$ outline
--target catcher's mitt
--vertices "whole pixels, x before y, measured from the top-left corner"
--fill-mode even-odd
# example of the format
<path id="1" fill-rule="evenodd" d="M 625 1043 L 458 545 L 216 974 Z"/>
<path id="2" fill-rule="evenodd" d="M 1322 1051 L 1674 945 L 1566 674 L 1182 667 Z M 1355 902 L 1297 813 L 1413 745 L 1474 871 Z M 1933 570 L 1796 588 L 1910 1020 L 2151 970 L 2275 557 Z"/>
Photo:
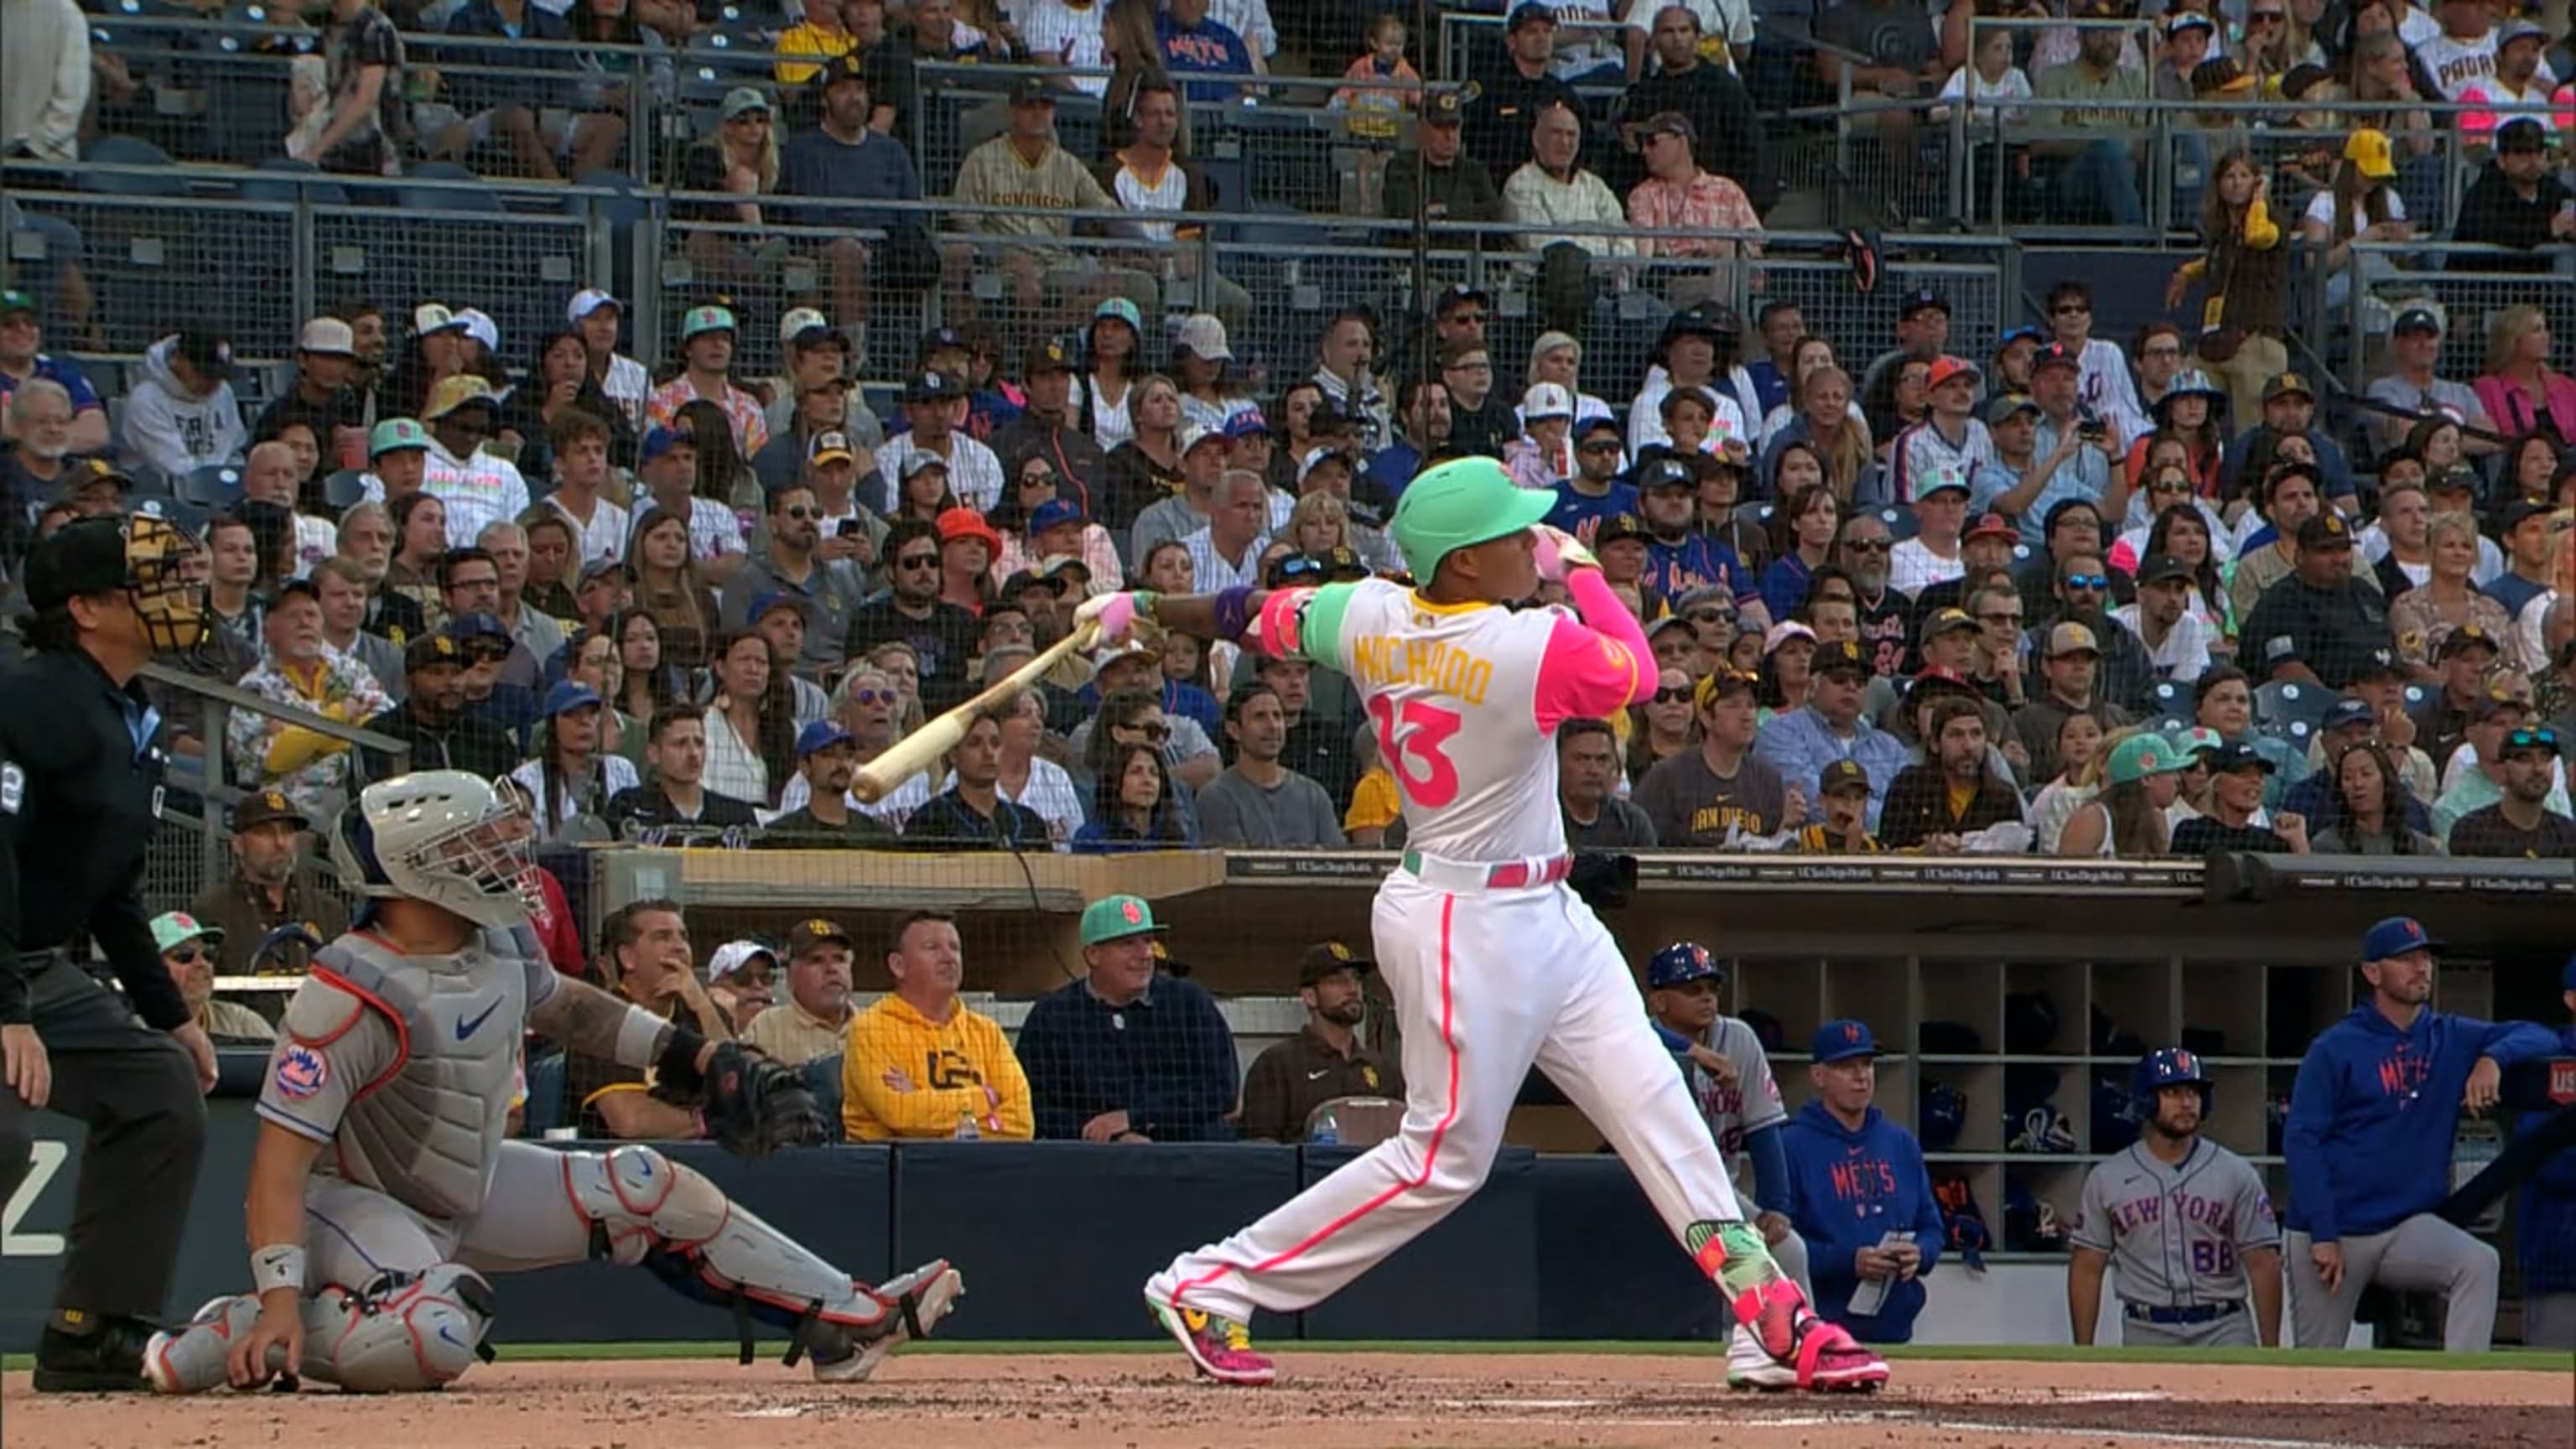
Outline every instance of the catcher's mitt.
<path id="1" fill-rule="evenodd" d="M 829 1140 L 829 1127 L 812 1093 L 796 1071 L 734 1042 L 719 1043 L 704 1071 L 703 1111 L 707 1137 L 738 1156 L 756 1159 L 782 1147 L 819 1146 Z"/>

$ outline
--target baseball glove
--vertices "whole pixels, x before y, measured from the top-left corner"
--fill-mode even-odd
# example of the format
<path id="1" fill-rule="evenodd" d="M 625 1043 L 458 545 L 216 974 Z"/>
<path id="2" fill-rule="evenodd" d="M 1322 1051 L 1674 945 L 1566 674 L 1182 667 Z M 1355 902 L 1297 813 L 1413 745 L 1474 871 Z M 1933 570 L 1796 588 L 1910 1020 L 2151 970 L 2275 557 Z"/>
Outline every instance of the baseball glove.
<path id="1" fill-rule="evenodd" d="M 829 1140 L 829 1127 L 813 1094 L 796 1071 L 734 1042 L 718 1044 L 704 1073 L 703 1114 L 708 1138 L 738 1156 L 757 1159 L 783 1147 L 819 1146 Z"/>

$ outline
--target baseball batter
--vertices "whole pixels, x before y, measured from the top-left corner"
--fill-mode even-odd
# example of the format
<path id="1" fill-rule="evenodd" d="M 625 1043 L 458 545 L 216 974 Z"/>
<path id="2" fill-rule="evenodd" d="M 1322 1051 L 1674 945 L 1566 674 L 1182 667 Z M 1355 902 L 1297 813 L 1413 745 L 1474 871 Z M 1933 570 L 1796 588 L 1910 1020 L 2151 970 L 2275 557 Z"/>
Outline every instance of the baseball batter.
<path id="1" fill-rule="evenodd" d="M 858 1283 L 727 1199 L 703 1176 L 644 1145 L 565 1153 L 502 1138 L 518 1047 L 527 1026 L 583 1051 L 703 1084 L 711 1135 L 741 1148 L 820 1139 L 820 1114 L 788 1069 L 693 1033 L 551 970 L 524 932 L 531 877 L 527 820 L 488 783 L 464 771 L 423 771 L 367 787 L 332 834 L 342 881 L 367 901 L 358 927 L 322 951 L 289 1005 L 261 1098 L 246 1212 L 254 1293 L 214 1299 L 183 1329 L 154 1336 L 145 1353 L 145 1374 L 162 1393 L 259 1386 L 291 1373 L 361 1391 L 431 1390 L 463 1374 L 481 1351 L 495 1302 L 487 1276 L 603 1257 L 647 1266 L 677 1290 L 788 1331 L 790 1364 L 804 1354 L 824 1381 L 861 1380 L 895 1347 L 943 1318 L 961 1289 L 956 1271 L 935 1261 L 877 1289 Z"/>
<path id="2" fill-rule="evenodd" d="M 2539 1025 L 2477 1021 L 2430 1010 L 2437 941 L 2413 918 L 2393 917 L 2375 924 L 2363 939 L 2361 973 L 2370 990 L 2347 1017 L 2319 1035 L 2298 1068 L 2283 1134 L 2290 1189 L 2286 1267 L 2291 1281 L 2295 1347 L 2345 1347 L 2358 1298 L 2372 1281 L 2443 1296 L 2445 1350 L 2481 1353 L 2491 1347 L 2500 1262 L 2496 1249 L 2435 1214 L 2450 1188 L 2450 1163 L 2459 1110 L 2482 1112 L 2497 1103 L 2502 1067 L 2553 1051 L 2553 1035 Z"/>
<path id="3" fill-rule="evenodd" d="M 2279 1229 L 2259 1172 L 2239 1155 L 2200 1136 L 2212 1086 L 2195 1053 L 2169 1048 L 2148 1054 L 2133 1069 L 2132 1094 L 2142 1126 L 2139 1140 L 2088 1173 L 2072 1230 L 2068 1293 L 2074 1342 L 2090 1346 L 2098 1320 L 2105 1266 L 2116 1267 L 2125 1345 L 2183 1347 L 2277 1345 L 2282 1301 Z"/>
<path id="4" fill-rule="evenodd" d="M 1430 468 L 1407 488 L 1391 527 L 1420 587 L 1375 580 L 1265 593 L 1245 588 L 1186 599 L 1106 594 L 1078 610 L 1115 638 L 1138 613 L 1172 627 L 1338 668 L 1357 685 L 1400 793 L 1411 846 L 1380 889 L 1372 911 L 1376 957 L 1401 1013 L 1407 1109 L 1401 1132 L 1226 1241 L 1184 1254 L 1145 1285 L 1148 1306 L 1203 1373 L 1229 1384 L 1268 1384 L 1274 1365 L 1251 1349 L 1246 1325 L 1256 1307 L 1292 1313 L 1324 1299 L 1453 1210 L 1484 1181 L 1524 1075 L 1535 1062 L 1605 1134 L 1680 1240 L 1759 1342 L 1763 1386 L 1866 1390 L 1886 1381 L 1885 1363 L 1811 1311 L 1738 1206 L 1721 1153 L 1647 1021 L 1635 980 L 1610 935 L 1570 889 L 1551 735 L 1565 719 L 1600 716 L 1647 697 L 1657 679 L 1645 638 L 1581 545 L 1553 530 L 1534 530 L 1554 495 L 1518 489 L 1493 459 L 1465 458 Z M 1543 577 L 1564 582 L 1578 612 L 1501 607 L 1532 597 Z"/>

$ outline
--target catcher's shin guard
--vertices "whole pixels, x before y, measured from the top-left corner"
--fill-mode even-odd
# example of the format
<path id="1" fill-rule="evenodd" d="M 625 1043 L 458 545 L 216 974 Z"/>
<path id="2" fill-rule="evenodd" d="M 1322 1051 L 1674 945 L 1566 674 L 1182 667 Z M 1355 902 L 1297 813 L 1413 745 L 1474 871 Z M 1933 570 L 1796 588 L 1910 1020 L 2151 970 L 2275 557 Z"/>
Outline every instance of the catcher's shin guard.
<path id="1" fill-rule="evenodd" d="M 387 1274 L 358 1291 L 331 1284 L 302 1302 L 305 1344 L 300 1364 L 286 1365 L 282 1348 L 271 1348 L 269 1373 L 294 1373 L 356 1392 L 397 1392 L 435 1389 L 463 1374 L 479 1357 L 490 1357 L 482 1342 L 493 1311 L 493 1291 L 480 1274 L 457 1264 L 442 1264 L 417 1274 Z M 246 1293 L 212 1300 L 183 1328 L 155 1335 L 145 1351 L 145 1374 L 157 1391 L 170 1394 L 192 1393 L 225 1385 L 230 1348 L 256 1323 L 260 1300 Z"/>
<path id="2" fill-rule="evenodd" d="M 818 1379 L 861 1379 L 900 1342 L 925 1335 L 959 1295 L 958 1275 L 944 1263 L 933 1263 L 879 1289 L 859 1283 L 727 1198 L 710 1180 L 649 1147 L 627 1144 L 603 1154 L 563 1153 L 566 1194 L 592 1223 L 594 1254 L 628 1265 L 642 1264 L 680 1293 L 734 1311 L 742 1343 L 742 1363 L 751 1362 L 754 1320 L 788 1332 L 787 1365 L 810 1354 Z"/>

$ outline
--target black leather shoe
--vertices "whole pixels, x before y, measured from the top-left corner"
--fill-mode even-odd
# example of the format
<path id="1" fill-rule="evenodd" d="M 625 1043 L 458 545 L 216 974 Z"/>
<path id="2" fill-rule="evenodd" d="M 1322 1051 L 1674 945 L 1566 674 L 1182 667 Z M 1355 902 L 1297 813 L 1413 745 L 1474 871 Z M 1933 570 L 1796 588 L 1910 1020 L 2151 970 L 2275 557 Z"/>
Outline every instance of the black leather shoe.
<path id="1" fill-rule="evenodd" d="M 32 1386 L 40 1392 L 77 1393 L 147 1392 L 149 1386 L 142 1373 L 142 1353 L 153 1331 L 152 1325 L 127 1318 L 109 1318 L 96 1333 L 78 1337 L 49 1325 L 42 1332 L 36 1355 Z"/>

